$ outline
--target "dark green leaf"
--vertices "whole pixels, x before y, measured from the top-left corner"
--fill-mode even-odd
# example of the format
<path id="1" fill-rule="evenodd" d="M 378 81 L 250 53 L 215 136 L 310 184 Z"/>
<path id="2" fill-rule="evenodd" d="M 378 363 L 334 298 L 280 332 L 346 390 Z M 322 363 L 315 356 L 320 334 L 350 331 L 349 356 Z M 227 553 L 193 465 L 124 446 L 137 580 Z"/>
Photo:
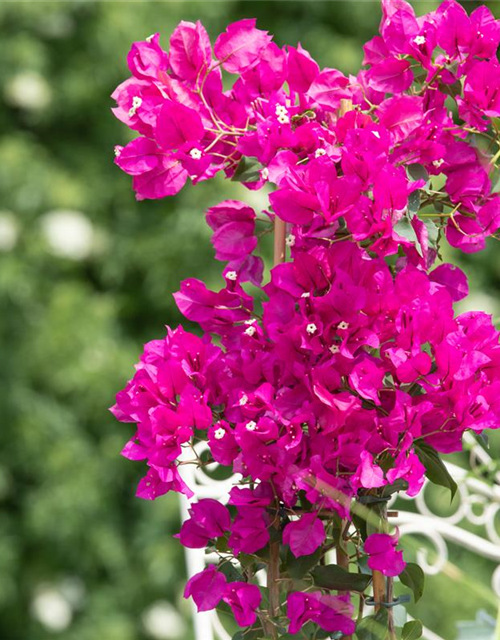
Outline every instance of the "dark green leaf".
<path id="1" fill-rule="evenodd" d="M 413 181 L 422 180 L 428 183 L 429 178 L 429 174 L 423 165 L 416 163 L 407 166 L 407 171 L 408 175 Z"/>
<path id="2" fill-rule="evenodd" d="M 258 159 L 242 157 L 231 179 L 233 181 L 241 182 L 245 183 L 250 182 L 257 182 L 261 179 L 260 170 L 262 169 L 262 165 L 256 160 Z"/>
<path id="3" fill-rule="evenodd" d="M 239 570 L 233 565 L 229 562 L 225 562 L 218 567 L 218 570 L 225 575 L 229 582 L 239 581 L 243 581 L 243 576 Z"/>
<path id="4" fill-rule="evenodd" d="M 381 608 L 377 614 L 363 618 L 356 628 L 356 635 L 359 640 L 385 640 L 387 633 L 388 614 L 386 608 Z"/>
<path id="5" fill-rule="evenodd" d="M 425 581 L 425 576 L 423 571 L 420 566 L 414 563 L 407 563 L 405 569 L 399 576 L 400 581 L 413 592 L 415 602 L 418 602 L 423 593 Z"/>
<path id="6" fill-rule="evenodd" d="M 448 471 L 445 465 L 435 450 L 431 446 L 424 442 L 418 442 L 416 445 L 416 452 L 420 460 L 426 469 L 426 476 L 434 484 L 448 488 L 451 492 L 452 501 L 458 488 L 456 483 Z"/>
<path id="7" fill-rule="evenodd" d="M 406 491 L 408 488 L 408 482 L 402 478 L 398 478 L 391 484 L 385 486 L 382 490 L 382 497 L 388 497 L 394 494 L 402 491 Z"/>
<path id="8" fill-rule="evenodd" d="M 418 620 L 414 620 L 405 624 L 402 630 L 402 640 L 417 640 L 422 637 L 423 629 L 422 623 Z"/>
<path id="9" fill-rule="evenodd" d="M 370 582 L 370 576 L 349 572 L 337 565 L 318 566 L 311 574 L 313 577 L 315 584 L 321 587 L 333 590 L 363 592 L 367 587 Z"/>
<path id="10" fill-rule="evenodd" d="M 319 549 L 312 554 L 295 558 L 292 553 L 288 551 L 285 562 L 285 569 L 291 578 L 296 579 L 300 579 L 304 577 L 306 573 L 318 564 L 321 556 L 321 549 Z"/>
<path id="11" fill-rule="evenodd" d="M 229 547 L 228 546 L 227 540 L 225 537 L 221 537 L 219 538 L 218 538 L 215 544 L 215 548 L 220 552 L 224 553 L 228 551 Z"/>

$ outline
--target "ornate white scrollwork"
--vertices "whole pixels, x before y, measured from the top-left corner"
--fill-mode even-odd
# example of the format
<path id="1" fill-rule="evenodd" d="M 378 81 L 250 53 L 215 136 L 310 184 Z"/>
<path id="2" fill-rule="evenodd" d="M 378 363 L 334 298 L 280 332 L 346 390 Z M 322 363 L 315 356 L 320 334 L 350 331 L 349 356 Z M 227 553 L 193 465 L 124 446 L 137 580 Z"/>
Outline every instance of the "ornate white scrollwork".
<path id="1" fill-rule="evenodd" d="M 401 495 L 396 503 L 399 508 L 403 500 L 412 500 L 417 511 L 399 510 L 397 517 L 391 518 L 391 522 L 399 527 L 401 536 L 412 536 L 420 540 L 424 539 L 428 544 L 420 544 L 416 551 L 418 562 L 426 573 L 434 575 L 442 571 L 448 564 L 448 544 L 451 543 L 498 563 L 493 573 L 491 582 L 493 591 L 500 599 L 500 533 L 496 527 L 500 505 L 500 472 L 496 472 L 493 461 L 485 450 L 468 434 L 463 438 L 470 449 L 471 469 L 490 469 L 493 480 L 491 484 L 470 474 L 463 468 L 447 463 L 447 467 L 458 486 L 458 498 L 453 513 L 445 515 L 436 514 L 428 503 L 428 491 L 431 485 L 426 485 L 414 500 Z M 199 468 L 192 464 L 183 464 L 180 468 L 183 478 L 194 492 L 197 499 L 211 497 L 226 503 L 230 489 L 240 479 L 235 477 L 219 480 L 212 478 L 218 466 L 214 464 Z M 215 612 L 198 613 L 193 609 L 196 640 L 230 640 L 230 636 Z M 206 556 L 203 549 L 186 549 L 186 560 L 188 577 L 200 571 L 214 558 Z M 444 640 L 430 629 L 424 628 L 423 639 L 428 640 Z M 483 528 L 484 535 L 470 532 L 463 526 L 467 523 Z M 181 511 L 183 519 L 187 517 L 189 502 L 182 498 Z M 194 449 L 201 458 L 208 445 L 200 442 Z M 193 451 L 186 448 L 183 463 L 193 459 Z M 434 549 L 429 550 L 429 542 Z"/>

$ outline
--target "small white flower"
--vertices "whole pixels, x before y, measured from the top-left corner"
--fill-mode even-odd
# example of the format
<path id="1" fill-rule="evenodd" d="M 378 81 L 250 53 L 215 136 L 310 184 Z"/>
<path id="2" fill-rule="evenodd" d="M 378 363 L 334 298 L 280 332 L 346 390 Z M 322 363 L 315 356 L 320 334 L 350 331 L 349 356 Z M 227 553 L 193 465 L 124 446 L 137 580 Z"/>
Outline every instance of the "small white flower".
<path id="1" fill-rule="evenodd" d="M 256 330 L 255 326 L 250 326 L 244 331 L 245 335 L 252 337 L 253 336 L 254 336 L 257 330 Z"/>
<path id="2" fill-rule="evenodd" d="M 437 168 L 438 168 L 444 163 L 444 159 L 440 159 L 432 162 L 433 166 Z"/>
<path id="3" fill-rule="evenodd" d="M 310 296 L 310 292 L 304 292 L 301 294 L 301 298 L 309 298 Z"/>
<path id="4" fill-rule="evenodd" d="M 280 104 L 277 104 L 275 108 L 275 114 L 278 116 L 284 114 L 286 115 L 288 112 L 286 107 Z"/>
<path id="5" fill-rule="evenodd" d="M 245 319 L 244 324 L 249 325 L 251 325 L 255 324 L 256 320 L 253 318 L 251 319 L 246 320 Z"/>
<path id="6" fill-rule="evenodd" d="M 229 271 L 225 274 L 227 279 L 232 281 L 236 281 L 238 276 L 236 271 Z"/>
<path id="7" fill-rule="evenodd" d="M 199 160 L 202 156 L 202 152 L 200 149 L 194 148 L 190 150 L 189 155 L 190 155 L 192 159 Z"/>
<path id="8" fill-rule="evenodd" d="M 349 325 L 350 324 L 345 321 L 341 321 L 338 326 L 338 329 L 344 330 L 348 329 Z"/>
<path id="9" fill-rule="evenodd" d="M 257 425 L 255 421 L 249 421 L 246 425 L 246 429 L 250 431 L 254 431 L 257 427 Z"/>
<path id="10" fill-rule="evenodd" d="M 337 345 L 332 345 L 329 349 L 332 354 L 336 354 L 339 353 L 340 349 Z"/>
<path id="11" fill-rule="evenodd" d="M 132 106 L 129 111 L 128 113 L 129 117 L 132 117 L 136 115 L 137 110 L 142 104 L 142 98 L 138 96 L 134 96 L 132 100 Z"/>
<path id="12" fill-rule="evenodd" d="M 277 119 L 280 124 L 287 124 L 291 121 L 290 120 L 287 114 L 282 113 L 284 114 L 280 114 Z"/>
<path id="13" fill-rule="evenodd" d="M 322 156 L 326 155 L 326 150 L 321 148 L 318 148 L 315 152 L 315 158 L 318 158 Z"/>
<path id="14" fill-rule="evenodd" d="M 295 244 L 296 238 L 293 234 L 289 234 L 286 238 L 286 246 L 291 247 L 293 247 Z"/>
<path id="15" fill-rule="evenodd" d="M 414 38 L 413 42 L 418 45 L 422 45 L 426 43 L 426 38 L 423 36 L 419 35 Z"/>
<path id="16" fill-rule="evenodd" d="M 311 323 L 307 325 L 306 330 L 309 335 L 314 335 L 317 331 L 318 330 L 316 325 L 313 323 Z"/>
<path id="17" fill-rule="evenodd" d="M 224 438 L 226 433 L 225 429 L 221 428 L 217 428 L 214 433 L 214 437 L 216 440 L 220 440 Z"/>
<path id="18" fill-rule="evenodd" d="M 146 38 L 145 41 L 151 43 L 153 39 L 155 34 L 152 34 Z"/>
<path id="19" fill-rule="evenodd" d="M 123 148 L 118 145 L 117 144 L 114 148 L 114 153 L 115 157 L 119 157 L 121 153 L 122 149 Z"/>
<path id="20" fill-rule="evenodd" d="M 243 394 L 239 400 L 239 405 L 241 406 L 245 406 L 248 402 L 248 397 L 245 393 L 244 396 Z"/>
<path id="21" fill-rule="evenodd" d="M 261 171 L 260 173 L 261 177 L 263 180 L 267 180 L 269 176 L 269 171 L 267 167 L 264 167 Z"/>

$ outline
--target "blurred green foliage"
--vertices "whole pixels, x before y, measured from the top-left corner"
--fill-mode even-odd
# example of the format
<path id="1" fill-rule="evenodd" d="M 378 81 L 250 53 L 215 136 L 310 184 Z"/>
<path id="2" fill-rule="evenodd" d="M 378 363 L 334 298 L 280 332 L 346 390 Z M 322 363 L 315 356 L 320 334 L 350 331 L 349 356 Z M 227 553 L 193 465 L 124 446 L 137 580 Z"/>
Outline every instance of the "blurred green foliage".
<path id="1" fill-rule="evenodd" d="M 0 8 L 0 337 L 2 343 L 0 461 L 0 640 L 147 640 L 160 628 L 164 638 L 190 638 L 188 606 L 181 599 L 184 565 L 180 546 L 170 535 L 178 530 L 177 498 L 168 496 L 151 505 L 132 497 L 143 467 L 120 458 L 120 450 L 133 428 L 117 423 L 106 410 L 131 373 L 143 342 L 163 335 L 164 323 L 175 325 L 181 320 L 170 296 L 184 277 L 202 277 L 216 286 L 221 267 L 214 262 L 203 214 L 206 207 L 227 197 L 244 198 L 257 207 L 263 205 L 262 195 L 243 192 L 238 185 L 217 180 L 184 190 L 175 200 L 135 203 L 129 178 L 113 165 L 113 145 L 127 142 L 128 130 L 112 118 L 110 92 L 128 75 L 125 56 L 131 43 L 159 30 L 166 48 L 169 34 L 179 20 L 202 20 L 213 37 L 232 20 L 253 16 L 283 44 L 300 41 L 324 65 L 355 72 L 362 59 L 361 43 L 375 33 L 380 15 L 377 2 L 285 2 L 224 0 L 216 2 L 2 2 Z M 449 640 L 455 637 L 457 619 L 473 619 L 481 606 L 492 613 L 492 606 L 480 596 L 460 591 L 455 575 L 436 578 L 414 613 Z M 498 313 L 500 262 L 497 248 L 492 245 L 487 253 L 465 260 L 474 285 L 473 303 Z M 452 559 L 486 585 L 492 568 L 456 550 Z M 419 2 L 420 11 L 430 10 L 434 3 Z"/>

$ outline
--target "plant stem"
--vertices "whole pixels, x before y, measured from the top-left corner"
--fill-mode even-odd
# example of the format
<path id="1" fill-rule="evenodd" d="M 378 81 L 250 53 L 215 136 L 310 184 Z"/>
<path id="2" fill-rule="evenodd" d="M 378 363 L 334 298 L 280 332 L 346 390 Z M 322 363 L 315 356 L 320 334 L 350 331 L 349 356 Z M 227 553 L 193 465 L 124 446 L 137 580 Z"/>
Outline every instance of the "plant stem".
<path id="1" fill-rule="evenodd" d="M 267 572 L 267 585 L 269 597 L 269 616 L 271 619 L 275 617 L 279 614 L 280 602 L 280 573 L 279 569 L 280 561 L 280 543 L 279 542 L 271 542 L 269 546 L 269 560 Z M 284 262 L 286 255 L 286 223 L 276 216 L 274 220 L 274 266 Z M 266 624 L 266 634 L 276 640 L 278 636 L 277 629 L 269 619 Z M 276 499 L 276 508 L 278 514 L 279 506 L 278 499 Z M 275 527 L 280 525 L 277 521 Z"/>
<path id="2" fill-rule="evenodd" d="M 397 638 L 394 620 L 394 610 L 391 606 L 387 611 L 388 615 L 388 640 L 397 640 Z M 393 578 L 389 577 L 387 580 L 387 602 L 389 603 L 393 601 Z"/>
<path id="3" fill-rule="evenodd" d="M 280 600 L 279 570 L 280 558 L 279 552 L 280 548 L 279 542 L 274 542 L 270 544 L 268 569 L 267 576 L 267 584 L 269 596 L 269 615 L 272 619 L 279 614 Z M 273 623 L 269 623 L 269 627 L 267 632 L 273 639 L 277 639 L 277 630 Z"/>
<path id="4" fill-rule="evenodd" d="M 274 222 L 274 266 L 282 263 L 285 261 L 286 253 L 286 223 L 282 220 L 276 216 Z"/>
<path id="5" fill-rule="evenodd" d="M 337 565 L 342 568 L 348 571 L 349 567 L 349 557 L 342 545 L 342 541 L 345 541 L 347 531 L 349 527 L 349 523 L 347 520 L 343 520 L 342 522 L 340 534 L 340 539 L 339 543 L 336 547 L 336 555 Z M 352 640 L 352 635 L 347 636 L 343 636 L 343 640 Z M 349 592 L 339 591 L 340 595 Z"/>

